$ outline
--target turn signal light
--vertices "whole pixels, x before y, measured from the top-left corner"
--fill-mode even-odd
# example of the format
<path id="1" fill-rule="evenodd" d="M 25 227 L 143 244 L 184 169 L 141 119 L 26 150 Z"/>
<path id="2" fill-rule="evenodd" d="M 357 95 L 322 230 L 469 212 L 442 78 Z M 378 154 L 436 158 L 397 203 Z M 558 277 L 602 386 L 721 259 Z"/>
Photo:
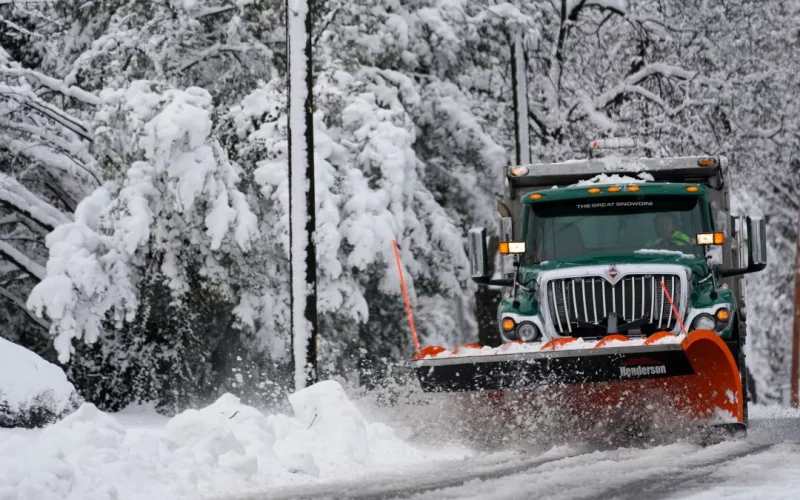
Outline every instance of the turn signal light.
<path id="1" fill-rule="evenodd" d="M 509 318 L 505 318 L 502 322 L 502 326 L 503 330 L 508 332 L 509 331 L 513 330 L 515 326 L 515 324 L 514 320 Z"/>
<path id="2" fill-rule="evenodd" d="M 498 245 L 498 252 L 503 255 L 514 254 L 521 254 L 525 253 L 526 249 L 526 242 L 500 242 Z"/>
<path id="3" fill-rule="evenodd" d="M 716 315 L 717 319 L 723 322 L 726 322 L 730 317 L 730 312 L 726 309 L 724 308 L 717 310 Z"/>
<path id="4" fill-rule="evenodd" d="M 698 245 L 722 245 L 725 241 L 725 237 L 724 233 L 720 232 L 713 233 L 698 233 L 696 236 L 696 240 Z"/>

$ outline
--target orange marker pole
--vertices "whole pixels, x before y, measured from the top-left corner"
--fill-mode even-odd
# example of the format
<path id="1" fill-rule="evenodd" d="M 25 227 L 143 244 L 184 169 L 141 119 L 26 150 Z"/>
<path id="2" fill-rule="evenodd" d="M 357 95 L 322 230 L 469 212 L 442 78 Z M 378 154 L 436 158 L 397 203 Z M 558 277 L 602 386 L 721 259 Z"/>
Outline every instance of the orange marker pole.
<path id="1" fill-rule="evenodd" d="M 673 301 L 671 296 L 666 287 L 663 278 L 660 282 L 662 289 L 668 300 L 672 308 L 672 309 L 676 316 L 678 322 L 684 334 L 688 333 L 682 321 L 679 313 Z"/>
<path id="2" fill-rule="evenodd" d="M 405 301 L 406 307 L 416 353 L 420 351 L 420 348 L 409 300 L 406 287 L 404 280 L 398 248 L 396 240 L 393 240 L 393 246 L 400 278 L 401 286 Z"/>

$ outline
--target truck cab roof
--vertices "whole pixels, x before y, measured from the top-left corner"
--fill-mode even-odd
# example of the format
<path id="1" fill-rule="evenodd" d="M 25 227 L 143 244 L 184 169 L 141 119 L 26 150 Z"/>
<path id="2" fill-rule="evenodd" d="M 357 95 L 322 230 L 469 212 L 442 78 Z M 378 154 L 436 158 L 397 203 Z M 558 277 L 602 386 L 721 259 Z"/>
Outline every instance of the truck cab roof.
<path id="1" fill-rule="evenodd" d="M 723 156 L 695 156 L 668 158 L 632 158 L 614 157 L 595 158 L 554 163 L 546 163 L 512 166 L 506 167 L 505 184 L 507 197 L 515 198 L 514 191 L 522 188 L 528 191 L 570 186 L 600 176 L 630 177 L 657 182 L 671 182 L 697 184 L 719 189 L 724 185 L 724 172 L 727 168 L 727 158 Z"/>

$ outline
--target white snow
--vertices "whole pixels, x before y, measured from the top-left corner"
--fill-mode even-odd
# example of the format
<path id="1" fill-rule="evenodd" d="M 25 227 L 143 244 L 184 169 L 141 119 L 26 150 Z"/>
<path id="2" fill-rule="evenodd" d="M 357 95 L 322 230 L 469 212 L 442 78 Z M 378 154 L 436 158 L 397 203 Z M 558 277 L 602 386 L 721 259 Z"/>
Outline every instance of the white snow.
<path id="1" fill-rule="evenodd" d="M 0 172 L 0 201 L 8 204 L 37 221 L 49 227 L 56 227 L 57 225 L 69 222 L 70 218 L 38 196 L 31 192 L 16 180 L 8 175 Z"/>
<path id="2" fill-rule="evenodd" d="M 188 239 L 201 256 L 199 273 L 223 285 L 228 285 L 227 272 L 214 252 L 234 254 L 248 250 L 258 234 L 256 220 L 243 193 L 238 191 L 239 169 L 230 160 L 212 131 L 213 100 L 210 93 L 200 88 L 164 89 L 151 81 L 134 81 L 125 88 L 104 90 L 101 94 L 102 108 L 94 121 L 96 140 L 113 144 L 122 149 L 118 153 L 132 159 L 129 167 L 82 199 L 75 210 L 74 221 L 58 225 L 46 238 L 49 255 L 46 268 L 37 271 L 35 262 L 24 263 L 41 281 L 28 296 L 27 307 L 39 317 L 48 316 L 60 362 L 66 363 L 71 355 L 73 339 L 90 343 L 99 339 L 103 321 L 110 319 L 117 324 L 134 320 L 138 305 L 140 272 L 152 251 L 164 253 L 164 262 L 161 269 L 176 299 L 189 288 L 187 267 L 192 265 L 177 255 Z"/>
<path id="3" fill-rule="evenodd" d="M 525 343 L 509 342 L 495 348 L 484 346 L 480 348 L 465 346 L 446 350 L 434 355 L 426 355 L 423 359 L 439 358 L 485 356 L 508 354 L 540 352 L 547 341 Z M 559 351 L 585 349 L 594 349 L 601 340 L 586 340 L 581 337 L 567 342 L 555 345 L 552 350 Z M 642 346 L 647 339 L 643 338 L 637 338 L 626 340 L 616 340 L 608 341 L 598 348 L 602 349 L 606 347 L 623 347 Z M 649 345 L 679 344 L 685 339 L 685 335 L 675 335 L 662 338 L 655 341 Z"/>
<path id="4" fill-rule="evenodd" d="M 634 177 L 617 174 L 599 174 L 589 179 L 578 181 L 575 185 L 604 185 L 627 184 L 632 184 L 643 183 L 654 180 L 651 174 L 643 172 Z"/>
<path id="5" fill-rule="evenodd" d="M 5 403 L 11 415 L 39 406 L 45 406 L 56 414 L 69 410 L 75 393 L 74 387 L 68 380 L 62 369 L 55 365 L 46 361 L 34 353 L 20 346 L 10 342 L 0 337 L 0 403 Z"/>
<path id="6" fill-rule="evenodd" d="M 692 254 L 683 253 L 683 252 L 675 250 L 661 249 L 641 249 L 636 251 L 633 253 L 642 254 L 655 254 L 672 255 L 676 255 L 685 258 L 695 258 L 696 256 Z"/>
<path id="7" fill-rule="evenodd" d="M 706 257 L 708 262 L 713 265 L 723 265 L 723 245 L 711 245 L 706 247 Z"/>
<path id="8" fill-rule="evenodd" d="M 367 421 L 337 382 L 325 381 L 295 393 L 289 398 L 295 415 L 267 414 L 243 404 L 234 396 L 225 394 L 207 408 L 186 411 L 170 419 L 154 416 L 147 407 L 132 408 L 116 416 L 99 411 L 94 405 L 86 404 L 62 421 L 40 431 L 0 430 L 0 498 L 72 499 L 79 500 L 165 498 L 173 500 L 215 496 L 230 496 L 287 485 L 303 485 L 354 477 L 367 478 L 376 471 L 445 460 L 461 460 L 471 453 L 460 447 L 425 449 L 407 444 L 385 425 Z"/>

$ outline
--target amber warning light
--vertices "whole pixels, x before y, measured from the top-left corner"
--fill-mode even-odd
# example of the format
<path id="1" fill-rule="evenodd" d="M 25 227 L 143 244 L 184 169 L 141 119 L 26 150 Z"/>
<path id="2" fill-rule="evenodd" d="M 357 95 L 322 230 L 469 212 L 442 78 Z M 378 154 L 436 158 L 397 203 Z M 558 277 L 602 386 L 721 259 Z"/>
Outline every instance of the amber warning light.
<path id="1" fill-rule="evenodd" d="M 724 233 L 718 232 L 713 233 L 698 233 L 696 236 L 696 240 L 698 245 L 720 245 L 724 244 L 725 238 Z"/>
<path id="2" fill-rule="evenodd" d="M 498 249 L 499 253 L 504 255 L 511 254 L 524 254 L 526 250 L 526 242 L 499 242 Z"/>

